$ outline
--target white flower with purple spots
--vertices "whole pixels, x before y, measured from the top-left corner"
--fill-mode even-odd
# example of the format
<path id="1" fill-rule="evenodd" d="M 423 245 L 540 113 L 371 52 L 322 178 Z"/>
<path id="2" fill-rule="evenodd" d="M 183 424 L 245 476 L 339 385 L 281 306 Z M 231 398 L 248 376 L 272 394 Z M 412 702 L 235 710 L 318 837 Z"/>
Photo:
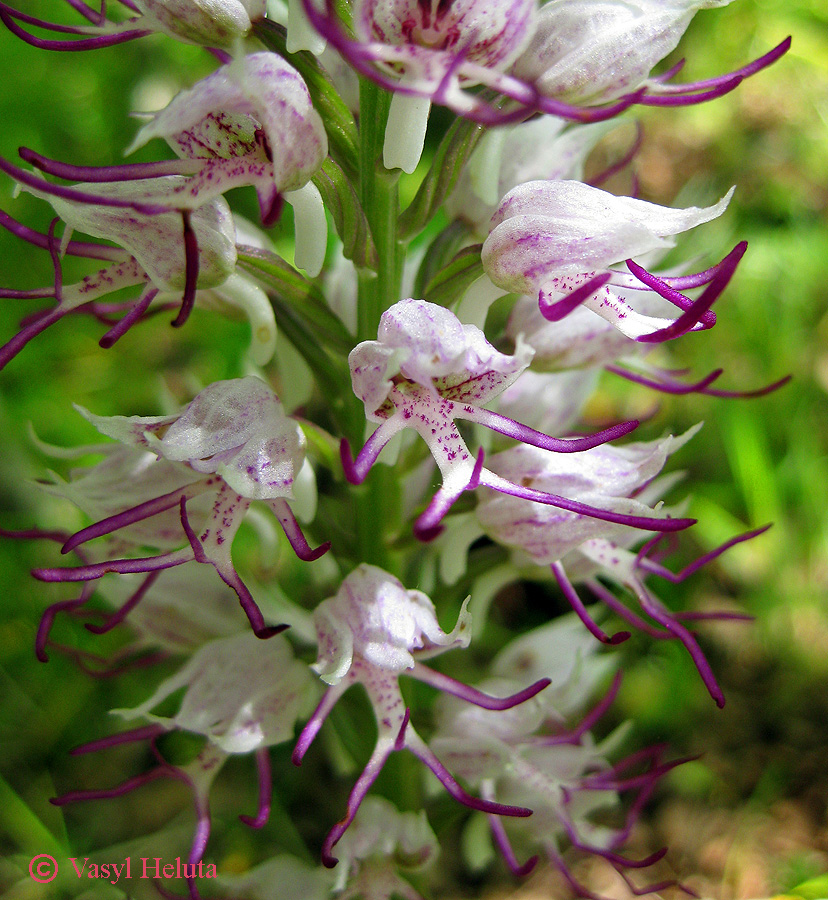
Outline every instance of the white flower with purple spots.
<path id="1" fill-rule="evenodd" d="M 62 240 L 55 235 L 56 219 L 45 236 L 2 214 L 5 226 L 26 240 L 51 252 L 55 274 L 53 286 L 31 291 L 0 291 L 0 296 L 18 298 L 54 298 L 56 305 L 29 318 L 17 334 L 0 349 L 1 369 L 41 332 L 70 313 L 87 312 L 110 326 L 100 341 L 101 347 L 111 347 L 165 295 L 180 296 L 180 310 L 172 324 L 183 326 L 192 310 L 197 290 L 223 287 L 233 295 L 237 293 L 228 282 L 234 275 L 237 257 L 234 221 L 226 201 L 221 196 L 205 197 L 202 203 L 179 206 L 176 192 L 188 182 L 184 176 L 174 175 L 76 184 L 70 188 L 54 184 L 0 159 L 0 167 L 18 181 L 22 189 L 48 201 L 66 225 Z M 73 285 L 64 285 L 61 258 L 64 254 L 104 261 L 106 266 Z M 114 311 L 126 310 L 120 319 L 112 321 L 113 306 L 99 303 L 107 295 L 128 287 L 141 287 L 139 298 L 115 305 Z M 79 231 L 118 245 L 71 241 L 73 231 Z M 261 305 L 261 297 L 240 301 L 240 305 Z"/>
<path id="2" fill-rule="evenodd" d="M 378 739 L 370 759 L 350 793 L 346 816 L 329 832 L 322 849 L 323 863 L 332 868 L 338 860 L 331 855 L 334 846 L 347 830 L 369 790 L 392 751 L 406 749 L 415 755 L 435 774 L 452 797 L 470 807 L 498 815 L 527 816 L 531 810 L 482 801 L 467 794 L 411 726 L 408 711 L 397 681 L 402 673 L 482 707 L 501 711 L 526 702 L 550 683 L 544 679 L 508 697 L 499 698 L 488 696 L 423 665 L 421 661 L 453 648 L 468 646 L 470 621 L 464 605 L 454 629 L 446 634 L 439 626 L 432 601 L 420 591 L 406 589 L 400 581 L 377 567 L 362 564 L 344 580 L 336 595 L 320 603 L 315 613 L 319 649 L 315 668 L 330 686 L 300 736 L 292 758 L 299 765 L 332 709 L 347 688 L 360 683 L 368 694 L 377 720 Z"/>
<path id="3" fill-rule="evenodd" d="M 431 102 L 445 105 L 461 113 L 477 110 L 481 103 L 465 89 L 504 73 L 527 44 L 533 34 L 538 0 L 515 0 L 494 4 L 478 0 L 357 0 L 353 10 L 353 26 L 356 39 L 348 37 L 333 16 L 320 10 L 313 0 L 305 0 L 305 8 L 312 23 L 360 73 L 379 81 L 394 93 L 387 124 L 384 157 L 385 168 L 414 172 L 421 154 Z"/>
<path id="4" fill-rule="evenodd" d="M 253 185 L 257 191 L 263 224 L 272 226 L 279 217 L 282 198 L 293 206 L 296 222 L 297 245 L 296 250 L 297 265 L 316 275 L 322 267 L 327 230 L 321 196 L 310 180 L 325 160 L 328 148 L 327 137 L 321 118 L 313 107 L 308 89 L 299 73 L 276 53 L 259 52 L 227 64 L 175 98 L 142 127 L 129 150 L 136 149 L 154 138 L 164 138 L 181 160 L 180 166 L 192 172 L 185 190 L 194 197 L 222 193 L 236 186 Z"/>
<path id="5" fill-rule="evenodd" d="M 483 266 L 491 281 L 504 292 L 535 295 L 545 318 L 557 322 L 581 305 L 604 319 L 630 339 L 652 344 L 675 338 L 691 330 L 711 327 L 716 319 L 710 308 L 729 282 L 747 246 L 741 242 L 723 261 L 710 269 L 693 275 L 658 278 L 633 261 L 632 257 L 664 252 L 674 246 L 676 235 L 722 215 L 733 191 L 712 206 L 704 208 L 670 209 L 636 199 L 614 195 L 576 181 L 534 181 L 519 186 L 505 196 L 492 219 L 482 253 Z M 654 292 L 681 312 L 676 318 L 655 317 L 638 311 L 639 299 Z M 680 291 L 707 285 L 699 298 L 693 301 Z"/>
<path id="6" fill-rule="evenodd" d="M 623 423 L 585 438 L 556 439 L 486 409 L 485 405 L 506 389 L 526 369 L 533 352 L 519 343 L 514 355 L 504 355 L 495 349 L 476 326 L 462 324 L 449 310 L 417 299 L 398 302 L 382 315 L 377 340 L 360 343 L 349 356 L 354 392 L 364 402 L 367 419 L 380 423 L 354 461 L 347 441 L 342 442 L 342 459 L 346 475 L 353 484 L 363 481 L 385 445 L 397 432 L 412 427 L 426 442 L 444 482 L 414 525 L 415 534 L 426 541 L 438 535 L 441 521 L 462 493 L 480 486 L 575 513 L 645 529 L 672 531 L 687 527 L 692 520 L 645 517 L 598 508 L 568 497 L 531 488 L 502 476 L 483 465 L 482 450 L 475 459 L 460 434 L 455 419 L 474 422 L 507 436 L 555 453 L 578 453 L 630 432 L 638 423 Z"/>
<path id="7" fill-rule="evenodd" d="M 200 648 L 177 673 L 163 681 L 149 699 L 134 709 L 113 711 L 127 721 L 144 717 L 152 723 L 77 747 L 74 753 L 87 753 L 148 739 L 158 765 L 145 774 L 112 789 L 73 791 L 51 801 L 59 806 L 75 802 L 119 796 L 159 777 L 170 777 L 183 782 L 192 790 L 198 823 L 187 865 L 196 867 L 204 854 L 211 828 L 208 799 L 210 787 L 224 762 L 231 755 L 254 753 L 258 772 L 259 802 L 256 816 L 241 816 L 242 821 L 254 828 L 262 828 L 269 818 L 272 790 L 269 748 L 292 739 L 297 719 L 308 714 L 313 706 L 315 690 L 308 666 L 295 658 L 289 643 L 282 636 L 263 643 L 248 632 L 209 642 Z M 208 744 L 191 764 L 176 767 L 165 760 L 155 744 L 160 736 L 174 729 L 205 736 Z M 178 712 L 172 717 L 157 716 L 150 711 L 181 688 L 185 688 Z"/>
<path id="8" fill-rule="evenodd" d="M 136 449 L 154 454 L 157 460 L 147 466 L 145 488 L 150 497 L 137 504 L 129 486 L 125 497 L 115 492 L 107 502 L 119 510 L 75 534 L 63 545 L 63 552 L 75 550 L 90 540 L 114 534 L 137 523 L 146 523 L 145 542 L 167 551 L 149 558 L 110 559 L 74 568 L 36 570 L 36 577 L 49 581 L 92 581 L 107 573 L 151 573 L 194 561 L 213 565 L 222 579 L 236 592 L 256 634 L 266 638 L 282 628 L 266 627 L 260 610 L 235 569 L 231 556 L 231 544 L 253 500 L 265 502 L 276 516 L 298 557 L 313 561 L 329 549 L 327 543 L 315 549 L 310 548 L 289 505 L 295 477 L 304 460 L 304 436 L 296 423 L 285 417 L 277 397 L 264 382 L 255 377 L 215 383 L 200 393 L 180 415 L 161 417 L 99 417 L 82 411 L 100 432 Z M 155 467 L 178 476 L 181 480 L 171 488 L 176 479 L 152 490 Z M 177 513 L 180 523 L 177 542 L 170 533 L 172 517 Z M 188 545 L 177 550 L 167 550 L 171 542 L 179 543 L 183 535 Z M 162 530 L 155 536 L 151 531 L 156 522 Z M 195 528 L 191 522 L 196 515 L 202 524 Z"/>
<path id="9" fill-rule="evenodd" d="M 509 643 L 492 661 L 493 677 L 480 685 L 488 691 L 512 691 L 543 675 L 552 680 L 551 686 L 530 701 L 501 714 L 462 704 L 448 695 L 438 701 L 437 726 L 431 746 L 487 798 L 532 804 L 534 816 L 508 825 L 496 816 L 488 816 L 494 841 L 513 873 L 521 877 L 531 871 L 538 859 L 536 855 L 520 863 L 506 829 L 529 848 L 540 850 L 559 868 L 579 895 L 589 896 L 574 879 L 560 851 L 565 841 L 578 850 L 605 859 L 622 875 L 625 869 L 649 867 L 664 855 L 663 850 L 642 860 L 631 860 L 617 852 L 629 836 L 642 807 L 660 778 L 680 762 L 662 762 L 664 747 L 654 747 L 632 755 L 611 766 L 607 759 L 627 729 L 623 726 L 598 746 L 589 731 L 611 707 L 621 685 L 620 673 L 616 674 L 607 693 L 585 716 L 582 711 L 599 683 L 618 664 L 611 656 L 595 654 L 574 629 L 577 620 L 564 618 L 532 631 Z M 599 823 L 603 813 L 618 809 L 621 791 L 632 790 L 636 795 L 622 826 L 615 829 Z"/>

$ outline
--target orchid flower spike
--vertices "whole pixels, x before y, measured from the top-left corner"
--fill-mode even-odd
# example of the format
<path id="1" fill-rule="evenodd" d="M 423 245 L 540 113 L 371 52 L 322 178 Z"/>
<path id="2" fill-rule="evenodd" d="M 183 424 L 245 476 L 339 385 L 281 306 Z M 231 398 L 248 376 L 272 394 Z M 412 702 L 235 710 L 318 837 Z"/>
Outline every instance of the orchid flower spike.
<path id="1" fill-rule="evenodd" d="M 120 2 L 137 15 L 124 19 L 107 19 L 104 5 L 99 12 L 81 2 L 66 1 L 88 21 L 85 25 L 70 26 L 40 19 L 0 2 L 0 19 L 10 31 L 31 45 L 44 49 L 77 51 L 107 47 L 155 33 L 164 33 L 185 43 L 214 48 L 231 48 L 249 33 L 254 22 L 265 17 L 266 0 L 133 0 Z M 52 39 L 37 36 L 37 30 L 75 36 L 70 38 Z M 35 32 L 28 31 L 24 26 L 34 28 Z"/>
<path id="2" fill-rule="evenodd" d="M 382 314 L 377 341 L 361 342 L 349 356 L 354 393 L 363 401 L 367 420 L 380 423 L 354 461 L 347 440 L 341 444 L 343 466 L 350 482 L 361 483 L 392 436 L 406 428 L 412 428 L 424 439 L 442 475 L 443 483 L 414 525 L 416 535 L 426 541 L 440 533 L 442 519 L 462 493 L 480 486 L 574 513 L 638 528 L 671 531 L 687 528 L 693 520 L 650 517 L 595 507 L 570 497 L 525 486 L 520 478 L 511 480 L 484 466 L 482 452 L 473 458 L 455 423 L 456 418 L 474 422 L 507 436 L 554 453 L 578 453 L 630 432 L 638 423 L 629 421 L 584 438 L 560 439 L 549 436 L 484 408 L 528 367 L 533 351 L 519 342 L 514 355 L 504 355 L 495 349 L 476 326 L 463 324 L 449 310 L 426 301 L 410 299 L 399 302 Z"/>
<path id="3" fill-rule="evenodd" d="M 637 102 L 677 105 L 695 103 L 721 96 L 736 87 L 743 78 L 767 66 L 788 49 L 783 43 L 770 58 L 763 58 L 734 73 L 695 84 L 669 85 L 663 78 L 651 77 L 652 68 L 675 49 L 697 10 L 728 5 L 732 0 L 636 0 L 627 3 L 613 0 L 551 0 L 542 6 L 531 43 L 514 66 L 514 75 L 535 85 L 542 95 L 584 105 L 604 104 L 641 90 L 647 91 Z"/>
<path id="4" fill-rule="evenodd" d="M 34 574 L 43 581 L 92 581 L 107 573 L 151 573 L 193 561 L 212 564 L 222 579 L 234 590 L 258 637 L 268 637 L 282 629 L 265 626 L 264 617 L 231 562 L 231 543 L 253 500 L 265 502 L 276 516 L 298 557 L 312 561 L 328 550 L 329 543 L 312 550 L 289 506 L 294 480 L 304 458 L 304 436 L 296 424 L 284 416 L 278 399 L 263 381 L 252 377 L 215 383 L 201 392 L 180 415 L 164 417 L 101 417 L 80 411 L 101 433 L 158 458 L 147 466 L 146 483 L 152 484 L 156 467 L 162 476 L 150 497 L 134 505 L 128 488 L 126 498 L 112 497 L 120 506 L 119 511 L 78 532 L 64 544 L 63 553 L 73 550 L 95 538 L 107 536 L 139 523 L 147 532 L 145 543 L 164 549 L 171 542 L 170 525 L 177 512 L 180 522 L 176 544 L 186 537 L 187 546 L 147 558 L 106 559 L 102 562 L 73 568 L 39 569 Z M 191 512 L 198 513 L 202 523 L 196 528 L 191 523 Z"/>
<path id="5" fill-rule="evenodd" d="M 320 603 L 314 614 L 319 645 L 317 661 L 313 667 L 329 687 L 300 735 L 292 758 L 299 765 L 331 710 L 345 691 L 354 684 L 362 684 L 374 709 L 378 730 L 377 742 L 370 759 L 351 792 L 346 815 L 329 833 L 323 845 L 322 860 L 330 868 L 338 862 L 331 852 L 349 826 L 392 750 L 408 749 L 436 775 L 451 796 L 467 806 L 497 815 L 528 816 L 531 810 L 486 802 L 467 794 L 411 726 L 398 681 L 402 673 L 469 702 L 491 709 L 508 709 L 529 700 L 550 683 L 544 679 L 511 696 L 499 698 L 486 695 L 429 668 L 419 662 L 452 648 L 468 646 L 470 621 L 464 605 L 454 629 L 446 634 L 439 626 L 432 601 L 420 591 L 407 589 L 395 578 L 377 567 L 362 564 L 344 580 L 336 595 Z"/>
<path id="6" fill-rule="evenodd" d="M 326 247 L 327 227 L 321 196 L 311 180 L 328 155 L 327 137 L 321 118 L 312 105 L 308 89 L 299 73 L 276 53 L 259 52 L 227 64 L 172 100 L 170 104 L 141 128 L 128 153 L 155 138 L 164 138 L 180 159 L 199 162 L 190 181 L 190 192 L 201 195 L 206 191 L 224 191 L 240 185 L 252 184 L 257 190 L 263 224 L 272 226 L 278 218 L 283 198 L 293 206 L 296 219 L 297 265 L 315 276 L 320 272 Z"/>
<path id="7" fill-rule="evenodd" d="M 521 185 L 506 195 L 495 213 L 482 252 L 483 268 L 493 283 L 505 293 L 530 294 L 537 297 L 542 315 L 550 321 L 559 321 L 581 305 L 605 319 L 630 339 L 653 344 L 674 338 L 689 331 L 712 327 L 716 319 L 710 308 L 729 282 L 747 246 L 740 243 L 721 263 L 697 275 L 659 279 L 631 260 L 633 256 L 664 252 L 675 245 L 675 236 L 723 214 L 733 191 L 711 207 L 674 210 L 629 197 L 619 197 L 576 181 L 535 181 Z M 677 318 L 647 316 L 637 309 L 642 292 L 645 297 L 656 295 L 681 311 Z M 697 300 L 690 300 L 679 289 L 708 285 Z"/>

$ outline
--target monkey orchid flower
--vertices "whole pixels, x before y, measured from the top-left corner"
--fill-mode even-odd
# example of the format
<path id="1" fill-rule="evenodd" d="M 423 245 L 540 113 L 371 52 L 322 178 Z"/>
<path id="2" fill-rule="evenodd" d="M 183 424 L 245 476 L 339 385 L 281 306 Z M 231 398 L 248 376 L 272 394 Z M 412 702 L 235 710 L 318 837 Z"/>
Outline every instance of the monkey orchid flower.
<path id="1" fill-rule="evenodd" d="M 296 721 L 310 712 L 316 691 L 309 668 L 294 657 L 290 644 L 282 637 L 263 643 L 247 632 L 204 644 L 177 673 L 164 681 L 147 701 L 134 709 L 113 711 L 126 720 L 145 718 L 151 723 L 75 748 L 73 754 L 84 754 L 148 739 L 158 766 L 112 789 L 72 791 L 51 801 L 56 805 L 120 796 L 160 777 L 175 778 L 192 789 L 198 822 L 185 873 L 193 896 L 197 896 L 193 883 L 211 831 L 208 797 L 211 785 L 223 764 L 232 755 L 255 754 L 259 785 L 259 802 L 256 816 L 239 816 L 244 823 L 254 828 L 264 827 L 269 817 L 272 790 L 269 748 L 293 738 Z M 164 733 L 177 730 L 205 736 L 208 743 L 193 762 L 176 767 L 165 760 L 155 744 Z M 178 712 L 172 717 L 155 716 L 150 710 L 181 688 L 185 688 Z"/>
<path id="2" fill-rule="evenodd" d="M 147 182 L 127 195 L 129 200 L 140 201 L 142 189 L 144 204 L 182 210 L 193 209 L 235 187 L 251 185 L 257 189 L 263 224 L 272 226 L 278 218 L 284 198 L 294 207 L 297 264 L 315 276 L 321 268 L 326 244 L 327 228 L 321 196 L 310 180 L 327 157 L 327 137 L 321 118 L 313 108 L 308 90 L 300 74 L 277 54 L 262 51 L 229 63 L 180 94 L 141 128 L 127 153 L 155 138 L 164 138 L 180 159 L 171 161 L 97 168 L 73 166 L 49 159 L 23 147 L 20 156 L 38 169 L 60 178 L 125 185 L 136 179 L 177 175 L 178 181 L 155 185 Z M 54 194 L 57 189 L 4 162 L 3 167 L 18 181 Z"/>
<path id="3" fill-rule="evenodd" d="M 482 693 L 423 665 L 421 661 L 453 648 L 468 646 L 470 619 L 464 605 L 454 629 L 447 635 L 439 626 L 431 599 L 418 590 L 406 590 L 400 581 L 377 567 L 362 564 L 344 580 L 336 595 L 322 602 L 314 612 L 319 648 L 314 668 L 329 687 L 300 735 L 292 759 L 299 765 L 334 705 L 349 687 L 360 683 L 367 692 L 377 719 L 378 737 L 374 752 L 351 792 L 345 817 L 329 832 L 322 849 L 323 864 L 332 868 L 337 862 L 331 851 L 352 822 L 359 808 L 392 751 L 406 749 L 415 755 L 436 775 L 451 796 L 466 806 L 496 815 L 529 816 L 532 810 L 483 801 L 466 793 L 413 728 L 398 682 L 403 673 L 470 703 L 494 710 L 507 710 L 530 699 L 550 684 L 545 678 L 508 697 L 498 698 Z"/>
<path id="4" fill-rule="evenodd" d="M 75 534 L 62 546 L 65 554 L 93 539 L 140 526 L 143 544 L 160 547 L 165 552 L 148 558 L 107 559 L 102 562 L 71 568 L 37 569 L 34 577 L 51 582 L 88 582 L 109 573 L 150 573 L 194 561 L 212 564 L 222 579 L 235 591 L 256 635 L 267 638 L 282 628 L 265 626 L 264 617 L 232 564 L 231 543 L 253 500 L 265 502 L 276 516 L 298 557 L 311 561 L 328 551 L 328 542 L 313 550 L 308 544 L 287 501 L 291 499 L 294 480 L 304 458 L 304 437 L 298 426 L 284 415 L 277 397 L 258 377 L 247 378 L 216 383 L 198 394 L 181 415 L 164 417 L 100 417 L 81 411 L 100 432 L 157 459 L 147 463 L 141 502 L 134 503 L 135 486 L 126 480 L 119 494 L 117 485 L 108 501 L 120 510 Z M 188 546 L 169 551 L 176 512 L 180 520 L 177 543 L 184 537 Z M 191 525 L 191 511 L 199 514 L 200 526 Z M 112 483 L 111 470 L 104 476 Z"/>
<path id="5" fill-rule="evenodd" d="M 431 102 L 447 106 L 462 114 L 482 110 L 481 103 L 465 89 L 489 81 L 493 75 L 503 73 L 519 55 L 533 34 L 538 0 L 511 0 L 493 5 L 482 0 L 424 0 L 357 0 L 353 7 L 354 40 L 346 35 L 330 3 L 323 12 L 313 0 L 304 0 L 308 20 L 361 74 L 369 76 L 394 92 L 386 130 L 384 165 L 413 173 L 421 156 Z"/>
<path id="6" fill-rule="evenodd" d="M 183 325 L 192 310 L 197 289 L 222 287 L 228 298 L 235 297 L 236 306 L 260 308 L 264 294 L 250 282 L 248 290 L 231 281 L 236 263 L 235 227 L 229 207 L 220 195 L 190 208 L 176 209 L 176 200 L 171 199 L 187 180 L 175 175 L 99 184 L 76 184 L 70 188 L 52 184 L 1 159 L 0 167 L 15 178 L 23 189 L 50 202 L 57 214 L 46 236 L 27 228 L 4 213 L 0 214 L 0 224 L 27 241 L 50 251 L 55 273 L 53 286 L 33 291 L 0 290 L 0 297 L 23 299 L 53 297 L 58 305 L 28 317 L 20 331 L 0 349 L 1 369 L 36 336 L 71 312 L 81 310 L 90 312 L 111 326 L 101 339 L 101 346 L 110 347 L 144 316 L 152 303 L 162 294 L 181 296 L 180 310 L 173 324 Z M 64 285 L 60 258 L 64 253 L 108 262 L 105 267 L 74 285 Z M 126 304 L 127 312 L 113 323 L 108 314 L 124 307 L 120 304 L 104 307 L 100 299 L 122 288 L 141 287 L 139 298 Z M 71 241 L 73 230 L 119 245 Z M 56 237 L 54 228 L 61 218 L 67 225 L 62 240 Z"/>
<path id="7" fill-rule="evenodd" d="M 723 214 L 733 190 L 715 205 L 704 208 L 672 209 L 632 198 L 619 197 L 577 181 L 534 181 L 516 187 L 505 196 L 490 223 L 490 233 L 481 250 L 484 270 L 493 283 L 504 292 L 536 295 L 543 316 L 556 323 L 581 305 L 605 319 L 626 336 L 642 343 L 656 343 L 675 338 L 689 331 L 712 327 L 716 318 L 710 308 L 725 288 L 747 247 L 742 242 L 716 266 L 694 275 L 658 278 L 633 261 L 631 257 L 664 252 L 675 245 L 675 236 Z M 681 311 L 676 318 L 657 317 L 637 311 L 643 291 L 646 299 L 656 295 Z M 699 298 L 693 301 L 680 291 L 707 285 Z"/>
<path id="8" fill-rule="evenodd" d="M 339 17 L 334 0 L 302 0 L 309 22 L 357 71 L 395 93 L 386 139 L 385 165 L 412 171 L 418 160 L 431 101 L 451 108 L 455 113 L 486 125 L 500 125 L 524 121 L 539 112 L 579 122 L 593 122 L 612 118 L 633 104 L 682 105 L 712 100 L 736 88 L 743 79 L 771 65 L 790 48 L 790 38 L 736 72 L 699 82 L 675 85 L 666 83 L 681 67 L 651 78 L 650 69 L 677 44 L 695 12 L 703 6 L 720 5 L 729 0 L 642 0 L 633 4 L 605 0 L 552 0 L 539 6 L 529 0 L 513 0 L 495 5 L 479 0 L 421 0 L 358 0 L 353 5 L 353 38 Z M 466 89 L 480 85 L 501 96 L 494 100 Z"/>
<path id="9" fill-rule="evenodd" d="M 388 440 L 404 428 L 413 428 L 427 444 L 443 477 L 443 484 L 414 525 L 416 535 L 426 541 L 440 533 L 442 519 L 464 491 L 482 487 L 583 515 L 644 529 L 675 531 L 688 527 L 694 520 L 650 517 L 595 507 L 570 497 L 525 486 L 520 478 L 507 479 L 483 465 L 482 451 L 475 460 L 457 429 L 456 418 L 474 422 L 514 439 L 556 453 L 576 454 L 631 432 L 638 422 L 623 423 L 585 438 L 556 439 L 484 408 L 527 368 L 533 352 L 520 342 L 513 356 L 502 354 L 489 344 L 479 327 L 462 324 L 449 310 L 426 301 L 410 299 L 398 302 L 382 315 L 377 341 L 361 342 L 349 355 L 354 392 L 364 403 L 367 420 L 380 423 L 354 461 L 347 440 L 342 440 L 341 453 L 346 476 L 353 483 L 362 483 Z"/>
<path id="10" fill-rule="evenodd" d="M 314 276 L 321 270 L 326 246 L 327 227 L 321 195 L 310 179 L 324 162 L 329 148 L 322 119 L 312 106 L 310 95 L 301 75 L 276 53 L 260 52 L 229 63 L 173 99 L 170 104 L 141 128 L 128 153 L 155 138 L 164 138 L 181 160 L 196 160 L 199 168 L 190 180 L 189 189 L 195 196 L 207 191 L 224 191 L 237 186 L 252 184 L 257 190 L 263 225 L 273 225 L 278 218 L 283 198 L 294 208 L 296 236 L 296 264 Z"/>
<path id="11" fill-rule="evenodd" d="M 626 96 L 635 95 L 638 103 L 665 106 L 693 104 L 716 98 L 732 90 L 745 78 L 765 68 L 785 53 L 790 45 L 789 38 L 763 56 L 732 73 L 696 83 L 670 84 L 670 79 L 680 70 L 679 66 L 660 76 L 651 77 L 653 67 L 675 49 L 697 10 L 728 5 L 732 0 L 623 0 L 549 0 L 540 10 L 536 29 L 529 45 L 513 67 L 513 75 L 533 85 L 542 96 L 587 106 L 610 103 Z"/>

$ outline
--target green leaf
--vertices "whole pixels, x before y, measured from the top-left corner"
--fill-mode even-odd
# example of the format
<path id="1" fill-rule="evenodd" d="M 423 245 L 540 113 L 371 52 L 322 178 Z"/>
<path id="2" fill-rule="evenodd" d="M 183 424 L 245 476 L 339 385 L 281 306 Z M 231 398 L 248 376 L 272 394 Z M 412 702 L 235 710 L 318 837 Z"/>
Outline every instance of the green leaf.
<path id="1" fill-rule="evenodd" d="M 399 218 L 399 237 L 404 240 L 409 239 L 422 230 L 435 214 L 447 196 L 455 187 L 462 171 L 477 143 L 485 131 L 484 127 L 469 120 L 458 118 L 447 131 L 436 152 L 430 168 L 413 200 Z"/>
<path id="2" fill-rule="evenodd" d="M 455 255 L 461 248 L 464 241 L 468 240 L 468 230 L 463 222 L 454 222 L 441 230 L 428 246 L 418 269 L 414 284 L 414 297 L 425 297 L 426 287 L 438 273 Z"/>
<path id="3" fill-rule="evenodd" d="M 805 881 L 789 891 L 789 895 L 806 900 L 826 900 L 828 897 L 828 874 L 824 874 Z"/>
<path id="4" fill-rule="evenodd" d="M 343 252 L 346 258 L 351 259 L 358 268 L 378 269 L 378 256 L 365 213 L 360 203 L 358 195 L 351 182 L 334 160 L 328 158 L 313 178 L 313 182 L 319 190 L 327 207 L 333 218 L 336 229 L 343 243 Z"/>
<path id="5" fill-rule="evenodd" d="M 286 47 L 286 31 L 284 27 L 268 19 L 255 22 L 254 31 L 256 35 L 268 49 L 279 54 L 299 72 L 308 87 L 314 107 L 323 120 L 329 142 L 330 155 L 349 176 L 355 177 L 357 172 L 358 144 L 357 128 L 352 114 L 316 58 L 308 51 L 289 53 Z"/>
<path id="6" fill-rule="evenodd" d="M 461 251 L 428 282 L 425 291 L 425 300 L 444 306 L 448 306 L 460 298 L 472 283 L 484 273 L 480 256 L 482 244 L 476 244 L 465 248 Z"/>
<path id="7" fill-rule="evenodd" d="M 241 269 L 253 277 L 282 301 L 293 307 L 300 318 L 306 320 L 316 333 L 317 347 L 323 342 L 336 352 L 349 353 L 354 344 L 354 340 L 341 321 L 328 307 L 319 288 L 276 254 L 262 249 L 240 245 L 238 249 L 238 264 Z"/>
<path id="8" fill-rule="evenodd" d="M 35 813 L 7 782 L 0 777 L 0 830 L 9 835 L 25 854 L 47 853 L 55 857 L 62 857 L 65 853 L 65 849 L 61 843 L 43 823 Z"/>

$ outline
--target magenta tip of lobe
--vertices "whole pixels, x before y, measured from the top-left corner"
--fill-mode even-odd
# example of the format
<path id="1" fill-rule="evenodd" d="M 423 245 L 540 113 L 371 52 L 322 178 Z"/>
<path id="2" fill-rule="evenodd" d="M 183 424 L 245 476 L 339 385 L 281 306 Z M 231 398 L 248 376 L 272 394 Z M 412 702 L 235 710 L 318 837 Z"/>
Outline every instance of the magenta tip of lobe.
<path id="1" fill-rule="evenodd" d="M 340 457 L 346 479 L 350 483 L 356 485 L 360 484 L 361 480 L 355 466 L 353 455 L 351 450 L 350 443 L 347 438 L 343 438 L 340 443 Z"/>
<path id="2" fill-rule="evenodd" d="M 513 872 L 514 876 L 518 878 L 523 878 L 529 875 L 534 869 L 538 862 L 539 857 L 536 855 L 531 857 L 522 865 L 514 869 Z"/>
<path id="3" fill-rule="evenodd" d="M 281 624 L 276 626 L 268 626 L 263 628 L 255 629 L 254 633 L 257 638 L 264 640 L 268 639 L 286 630 L 290 627 L 288 624 Z"/>
<path id="4" fill-rule="evenodd" d="M 438 537 L 444 531 L 444 526 L 440 525 L 437 525 L 429 527 L 418 527 L 416 523 L 413 528 L 414 535 L 423 543 L 429 543 Z"/>
<path id="5" fill-rule="evenodd" d="M 314 561 L 327 553 L 331 546 L 331 541 L 326 541 L 318 547 L 302 554 L 297 553 L 297 556 L 304 561 L 309 562 Z"/>
<path id="6" fill-rule="evenodd" d="M 608 636 L 605 643 L 609 646 L 614 646 L 622 643 L 628 640 L 631 636 L 631 632 L 627 631 L 622 631 L 614 634 L 612 636 Z"/>

